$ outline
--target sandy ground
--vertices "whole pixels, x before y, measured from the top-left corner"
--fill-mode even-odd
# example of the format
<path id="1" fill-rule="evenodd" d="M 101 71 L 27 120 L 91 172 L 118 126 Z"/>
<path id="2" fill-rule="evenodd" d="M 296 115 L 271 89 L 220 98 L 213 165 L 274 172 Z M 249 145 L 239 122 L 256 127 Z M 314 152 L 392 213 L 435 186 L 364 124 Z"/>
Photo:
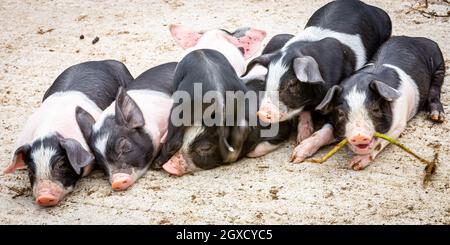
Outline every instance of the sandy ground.
<path id="1" fill-rule="evenodd" d="M 421 184 L 424 166 L 397 148 L 390 146 L 380 156 L 373 165 L 363 171 L 357 172 L 347 169 L 349 150 L 344 150 L 323 165 L 289 163 L 288 158 L 293 148 L 293 140 L 268 156 L 253 160 L 245 159 L 233 165 L 178 178 L 150 170 L 130 191 L 117 193 L 112 191 L 103 173 L 98 171 L 78 183 L 77 189 L 55 208 L 41 208 L 35 205 L 30 195 L 28 177 L 25 170 L 12 175 L 0 175 L 0 224 L 241 224 L 245 223 L 260 224 L 450 224 L 450 125 L 448 121 L 439 125 L 432 124 L 421 112 L 409 125 L 400 140 L 429 159 L 433 153 L 430 143 L 439 142 L 442 146 L 437 173 L 430 187 L 424 189 Z M 30 0 L 24 1 L 2 0 L 0 4 L 0 24 L 2 31 L 0 38 L 0 167 L 5 167 L 11 160 L 15 139 L 27 117 L 39 106 L 43 94 L 59 73 L 69 66 L 86 60 L 117 59 L 125 62 L 134 76 L 157 64 L 176 60 L 181 50 L 169 36 L 168 23 L 181 23 L 201 29 L 220 27 L 231 29 L 241 26 L 252 26 L 267 30 L 269 37 L 279 33 L 297 33 L 302 29 L 310 15 L 328 1 L 179 1 L 175 0 L 153 1 L 122 0 L 118 1 L 54 1 Z M 426 18 L 415 12 L 407 14 L 408 2 L 375 0 L 369 2 L 386 10 L 393 20 L 393 33 L 397 35 L 426 36 L 438 42 L 446 58 L 447 70 L 450 63 L 449 18 Z M 450 76 L 446 75 L 442 95 L 445 111 L 450 112 Z M 433 2 L 431 8 L 441 13 L 450 11 L 449 5 Z M 90 42 L 97 36 L 101 39 L 94 45 Z M 86 37 L 80 41 L 81 33 Z M 328 148 L 319 152 L 323 155 Z"/>

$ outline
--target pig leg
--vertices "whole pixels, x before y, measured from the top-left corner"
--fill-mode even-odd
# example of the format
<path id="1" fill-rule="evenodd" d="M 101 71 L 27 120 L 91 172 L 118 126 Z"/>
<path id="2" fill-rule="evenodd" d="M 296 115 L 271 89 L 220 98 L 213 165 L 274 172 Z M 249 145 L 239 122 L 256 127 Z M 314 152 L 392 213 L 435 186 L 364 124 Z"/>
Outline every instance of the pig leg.
<path id="1" fill-rule="evenodd" d="M 313 134 L 308 138 L 302 141 L 294 150 L 291 156 L 291 162 L 298 163 L 303 162 L 306 158 L 311 156 L 318 151 L 321 147 L 329 144 L 335 141 L 333 133 L 333 128 L 331 124 L 325 124 L 322 128 Z"/>
<path id="2" fill-rule="evenodd" d="M 359 170 L 361 170 L 368 166 L 372 161 L 373 160 L 371 154 L 367 154 L 363 155 L 355 155 L 349 163 L 349 167 L 356 171 Z"/>
<path id="3" fill-rule="evenodd" d="M 352 158 L 352 159 L 349 163 L 349 167 L 353 169 L 354 170 L 361 170 L 367 167 L 375 158 L 389 143 L 388 141 L 381 139 L 376 139 L 376 143 L 374 144 L 374 148 L 370 154 L 362 155 L 357 155 Z M 386 133 L 386 135 L 394 139 L 397 139 L 404 130 L 406 127 L 406 115 L 404 116 L 405 120 L 403 120 Z"/>
<path id="4" fill-rule="evenodd" d="M 302 111 L 299 116 L 298 128 L 296 129 L 298 130 L 297 137 L 297 144 L 300 144 L 302 141 L 311 136 L 314 131 L 313 123 L 312 119 L 311 112 L 306 111 Z"/>
<path id="5" fill-rule="evenodd" d="M 445 72 L 444 64 L 442 64 L 439 68 L 434 74 L 432 80 L 430 89 L 428 97 L 428 109 L 429 117 L 432 121 L 441 123 L 444 121 L 445 117 L 442 103 L 440 98 L 441 94 L 441 88 L 443 83 Z"/>
<path id="6" fill-rule="evenodd" d="M 247 157 L 254 158 L 260 157 L 265 155 L 273 151 L 279 147 L 279 144 L 271 144 L 270 142 L 266 141 L 265 142 L 259 143 L 254 150 L 248 153 L 247 156 Z"/>

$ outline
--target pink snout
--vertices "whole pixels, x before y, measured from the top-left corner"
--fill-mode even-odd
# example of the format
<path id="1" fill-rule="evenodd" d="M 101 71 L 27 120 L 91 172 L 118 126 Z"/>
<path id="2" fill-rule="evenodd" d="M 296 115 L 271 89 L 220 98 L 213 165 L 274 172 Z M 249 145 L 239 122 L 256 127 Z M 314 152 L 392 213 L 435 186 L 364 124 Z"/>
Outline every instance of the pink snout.
<path id="1" fill-rule="evenodd" d="M 276 107 L 273 103 L 267 102 L 262 104 L 258 112 L 257 113 L 257 117 L 258 115 L 259 119 L 267 123 L 275 123 L 280 121 L 282 116 L 282 114 L 277 106 Z"/>
<path id="2" fill-rule="evenodd" d="M 53 206 L 57 205 L 63 196 L 64 191 L 62 187 L 55 183 L 47 181 L 41 183 L 40 184 L 39 182 L 36 188 L 36 204 L 46 207 Z"/>
<path id="3" fill-rule="evenodd" d="M 164 170 L 170 174 L 178 176 L 181 176 L 187 173 L 187 165 L 186 161 L 181 153 L 177 152 L 176 154 L 171 157 L 171 159 L 162 166 Z"/>
<path id="4" fill-rule="evenodd" d="M 54 206 L 58 204 L 59 200 L 56 196 L 49 194 L 40 194 L 37 198 L 36 200 L 36 204 L 47 207 L 50 206 Z"/>
<path id="5" fill-rule="evenodd" d="M 122 173 L 117 173 L 112 175 L 112 189 L 115 191 L 123 191 L 129 188 L 134 182 L 132 177 L 130 174 Z"/>
<path id="6" fill-rule="evenodd" d="M 358 134 L 353 136 L 350 138 L 350 142 L 355 145 L 364 144 L 369 144 L 371 142 L 372 138 L 372 137 L 358 133 Z"/>
<path id="7" fill-rule="evenodd" d="M 373 136 L 370 135 L 365 133 L 359 132 L 348 138 L 349 142 L 351 145 L 354 152 L 358 154 L 365 154 L 369 153 L 372 147 L 373 140 Z"/>

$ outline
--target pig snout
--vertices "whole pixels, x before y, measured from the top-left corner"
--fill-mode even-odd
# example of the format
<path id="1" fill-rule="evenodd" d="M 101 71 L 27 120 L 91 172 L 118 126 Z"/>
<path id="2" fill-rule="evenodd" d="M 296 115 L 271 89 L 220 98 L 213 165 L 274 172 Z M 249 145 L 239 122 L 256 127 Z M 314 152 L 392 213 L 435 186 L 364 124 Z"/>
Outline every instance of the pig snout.
<path id="1" fill-rule="evenodd" d="M 282 114 L 280 110 L 276 105 L 271 102 L 264 102 L 260 107 L 259 111 L 257 113 L 257 117 L 258 115 L 259 119 L 267 123 L 275 123 L 280 121 L 282 117 Z"/>
<path id="2" fill-rule="evenodd" d="M 183 156 L 180 152 L 178 152 L 167 162 L 162 166 L 164 170 L 170 174 L 178 176 L 181 176 L 187 173 L 187 163 Z"/>
<path id="3" fill-rule="evenodd" d="M 47 207 L 49 206 L 53 206 L 57 205 L 62 198 L 64 192 L 63 188 L 59 185 L 50 181 L 42 181 L 44 182 L 38 184 L 36 188 L 35 194 L 36 200 L 36 204 Z"/>
<path id="4" fill-rule="evenodd" d="M 353 151 L 358 154 L 366 154 L 370 153 L 373 143 L 374 140 L 373 135 L 363 130 L 355 130 L 353 134 L 348 137 L 348 140 L 350 144 Z"/>
<path id="5" fill-rule="evenodd" d="M 134 182 L 133 178 L 130 174 L 122 173 L 117 173 L 112 175 L 112 181 L 111 185 L 113 190 L 116 191 L 123 191 L 129 188 Z"/>

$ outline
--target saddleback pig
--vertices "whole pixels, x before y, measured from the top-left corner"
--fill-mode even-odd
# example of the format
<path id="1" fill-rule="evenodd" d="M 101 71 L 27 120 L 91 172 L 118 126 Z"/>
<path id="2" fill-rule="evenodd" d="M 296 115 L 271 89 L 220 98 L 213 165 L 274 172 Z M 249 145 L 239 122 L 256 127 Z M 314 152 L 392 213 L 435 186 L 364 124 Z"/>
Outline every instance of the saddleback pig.
<path id="1" fill-rule="evenodd" d="M 267 67 L 268 71 L 266 78 L 266 92 L 258 112 L 258 116 L 261 120 L 272 123 L 286 120 L 298 116 L 298 129 L 297 142 L 300 143 L 311 135 L 314 130 L 311 113 L 322 100 L 329 89 L 334 85 L 338 84 L 353 72 L 361 68 L 373 55 L 383 42 L 391 36 L 391 21 L 386 12 L 378 8 L 356 0 L 330 2 L 315 12 L 308 21 L 304 30 L 285 44 L 283 48 L 277 51 L 257 57 L 248 64 L 247 71 L 257 64 Z M 299 145 L 295 149 L 290 160 L 300 162 L 306 157 L 314 153 Z M 322 130 L 330 130 L 330 124 L 325 123 Z"/>
<path id="2" fill-rule="evenodd" d="M 97 121 L 89 112 L 81 108 L 77 108 L 77 121 L 95 156 L 98 164 L 105 170 L 114 191 L 122 191 L 127 189 L 146 172 L 150 164 L 158 153 L 161 145 L 165 140 L 167 132 L 167 122 L 172 104 L 172 95 L 173 91 L 172 82 L 177 62 L 171 62 L 154 67 L 141 74 L 124 89 L 119 89 L 116 99 L 102 114 Z"/>
<path id="3" fill-rule="evenodd" d="M 328 131 L 322 138 L 347 138 L 351 150 L 357 154 L 350 162 L 350 167 L 355 170 L 363 169 L 370 164 L 381 151 L 388 145 L 387 141 L 373 137 L 375 132 L 383 133 L 396 140 L 405 129 L 408 121 L 416 115 L 420 110 L 424 109 L 432 121 L 439 122 L 444 122 L 444 113 L 443 106 L 440 100 L 441 89 L 445 74 L 445 65 L 442 53 L 437 43 L 426 38 L 400 36 L 393 37 L 382 46 L 374 57 L 373 61 L 338 85 L 334 85 L 329 91 L 321 103 L 317 106 L 317 110 L 330 116 L 334 130 L 334 135 Z M 319 145 L 325 143 L 323 139 L 315 137 Z"/>
<path id="4" fill-rule="evenodd" d="M 245 71 L 245 59 L 252 56 L 259 49 L 261 42 L 267 34 L 263 31 L 252 28 L 240 28 L 233 32 L 215 29 L 200 33 L 183 26 L 173 25 L 169 28 L 173 36 L 182 47 L 187 49 L 183 58 L 175 69 L 174 86 L 178 95 L 187 95 L 174 101 L 169 122 L 168 139 L 155 163 L 154 168 L 161 167 L 171 174 L 179 176 L 196 169 L 211 169 L 222 164 L 236 161 L 241 153 L 244 142 L 249 133 L 249 126 L 246 117 L 249 105 L 234 103 L 229 112 L 225 111 L 226 92 L 247 92 L 247 88 L 239 77 Z M 235 113 L 238 109 L 243 117 L 238 118 Z M 206 99 L 205 95 L 212 92 L 214 96 Z M 209 123 L 204 120 L 204 116 L 213 119 Z"/>
<path id="5" fill-rule="evenodd" d="M 37 204 L 43 206 L 53 206 L 59 203 L 66 194 L 72 191 L 79 179 L 90 172 L 94 162 L 94 158 L 77 124 L 75 116 L 76 108 L 86 111 L 94 118 L 98 118 L 103 110 L 113 101 L 120 87 L 126 87 L 133 79 L 125 65 L 120 62 L 112 60 L 86 62 L 72 66 L 59 75 L 52 85 L 45 93 L 42 104 L 28 119 L 18 140 L 18 147 L 15 151 L 12 163 L 4 172 L 11 173 L 18 168 L 28 167 L 28 171 L 33 193 Z"/>

